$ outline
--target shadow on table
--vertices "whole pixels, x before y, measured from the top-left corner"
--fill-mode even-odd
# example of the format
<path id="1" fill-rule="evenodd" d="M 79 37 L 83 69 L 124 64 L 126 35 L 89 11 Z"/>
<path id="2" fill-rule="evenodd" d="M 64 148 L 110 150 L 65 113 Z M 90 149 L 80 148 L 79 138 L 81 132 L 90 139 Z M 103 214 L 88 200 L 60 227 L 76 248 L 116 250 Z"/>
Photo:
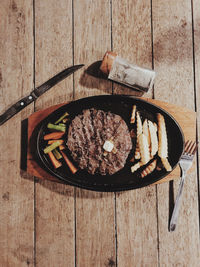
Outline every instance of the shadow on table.
<path id="1" fill-rule="evenodd" d="M 20 164 L 20 173 L 21 177 L 27 180 L 34 181 L 34 176 L 31 175 L 27 173 L 27 154 L 28 136 L 28 119 L 26 119 L 21 122 L 21 147 Z"/>
<path id="2" fill-rule="evenodd" d="M 24 171 L 27 169 L 27 154 L 28 138 L 28 119 L 26 119 L 21 122 L 21 148 L 20 165 L 20 169 Z"/>
<path id="3" fill-rule="evenodd" d="M 103 92 L 107 94 L 109 93 L 109 88 L 113 88 L 114 89 L 114 93 L 121 94 L 131 95 L 136 96 L 142 96 L 144 93 L 138 90 L 122 85 L 118 84 L 120 83 L 114 82 L 112 87 L 110 84 L 108 84 L 112 82 L 108 79 L 107 75 L 100 71 L 100 66 L 102 61 L 97 61 L 88 66 L 88 67 L 83 73 L 80 79 L 79 83 L 84 87 L 91 89 L 98 89 Z"/>
<path id="4" fill-rule="evenodd" d="M 168 218 L 169 216 L 168 225 L 168 229 L 169 229 L 171 217 L 172 217 L 172 214 L 174 206 L 174 181 L 172 180 L 170 181 L 169 182 L 169 214 Z"/>

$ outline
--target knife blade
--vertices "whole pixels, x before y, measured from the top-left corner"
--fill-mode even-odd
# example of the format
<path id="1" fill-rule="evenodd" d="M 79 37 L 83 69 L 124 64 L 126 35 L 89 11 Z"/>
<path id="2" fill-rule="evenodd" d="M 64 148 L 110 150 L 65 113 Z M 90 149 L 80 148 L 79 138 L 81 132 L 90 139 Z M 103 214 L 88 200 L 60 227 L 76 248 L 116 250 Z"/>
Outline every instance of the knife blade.
<path id="1" fill-rule="evenodd" d="M 35 101 L 37 98 L 43 94 L 48 90 L 54 86 L 65 78 L 73 73 L 77 70 L 84 66 L 84 64 L 79 64 L 81 65 L 75 65 L 65 69 L 38 87 L 37 87 L 27 96 L 23 98 L 18 101 L 4 112 L 4 113 L 0 115 L 0 125 L 4 124 L 7 120 L 8 120 L 27 106 L 31 103 Z"/>

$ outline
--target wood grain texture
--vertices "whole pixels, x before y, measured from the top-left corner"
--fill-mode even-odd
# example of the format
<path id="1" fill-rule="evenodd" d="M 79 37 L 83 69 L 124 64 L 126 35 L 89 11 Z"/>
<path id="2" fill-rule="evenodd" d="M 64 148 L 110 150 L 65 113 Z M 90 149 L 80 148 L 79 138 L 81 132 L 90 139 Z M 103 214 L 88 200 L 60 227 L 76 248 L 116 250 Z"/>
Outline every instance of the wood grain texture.
<path id="1" fill-rule="evenodd" d="M 111 29 L 110 6 L 110 1 L 106 0 L 102 1 L 89 0 L 85 1 L 74 0 L 74 64 L 85 64 L 85 72 L 78 72 L 74 74 L 75 80 L 75 91 L 74 95 L 75 99 L 94 95 L 107 94 L 112 92 L 111 84 L 108 80 L 101 78 L 99 71 L 99 66 L 98 62 L 102 60 L 104 55 L 107 50 L 111 50 Z M 84 13 L 84 16 L 79 15 Z"/>
<path id="2" fill-rule="evenodd" d="M 76 189 L 76 264 L 81 267 L 94 266 L 116 266 L 115 257 L 115 232 L 114 193 L 102 193 L 86 191 L 87 190 Z M 105 52 L 111 48 L 110 17 L 110 1 L 93 1 L 95 0 L 82 1 L 74 0 L 74 63 L 77 64 L 82 63 L 86 64 L 86 69 L 97 61 L 102 59 Z M 112 93 L 111 83 L 106 80 L 97 78 L 93 76 L 89 75 L 86 72 L 81 74 L 77 73 L 75 75 L 75 99 L 98 94 Z"/>
<path id="3" fill-rule="evenodd" d="M 21 130 L 21 121 L 30 115 L 33 110 L 33 104 L 1 126 L 0 131 L 0 188 L 0 219 L 0 266 L 34 266 L 34 241 L 33 237 L 34 219 L 34 213 L 33 209 L 34 205 L 33 196 L 34 185 L 32 180 L 26 179 L 22 177 L 20 172 Z M 0 31 L 0 56 L 1 60 L 0 73 L 0 113 L 16 102 L 22 96 L 29 93 L 33 87 L 33 62 L 32 11 L 32 5 L 31 1 L 1 1 L 0 18 L 1 18 Z"/>
<path id="4" fill-rule="evenodd" d="M 191 6 L 191 1 L 154 1 L 152 2 L 153 24 L 154 61 L 155 70 L 158 73 L 155 85 L 155 98 L 169 101 L 172 103 L 181 105 L 190 108 L 194 110 L 194 97 L 193 64 Z M 198 266 L 200 257 L 199 252 L 199 230 L 198 203 L 197 180 L 195 169 L 191 174 L 187 176 L 186 182 L 184 188 L 181 209 L 179 215 L 179 222 L 176 231 L 172 233 L 168 232 L 168 225 L 170 214 L 170 201 L 172 201 L 171 184 L 163 184 L 158 186 L 158 217 L 159 239 L 159 252 L 160 266 Z M 174 192 L 175 198 L 178 188 L 178 181 L 174 185 Z"/>
<path id="5" fill-rule="evenodd" d="M 158 263 L 157 238 L 156 189 L 154 185 L 153 187 L 140 189 L 120 194 L 116 193 L 116 207 L 117 229 L 117 259 L 119 267 L 125 265 L 127 266 L 157 266 Z M 151 28 L 151 10 L 150 1 L 133 1 L 128 0 L 124 1 L 112 1 L 113 5 L 112 7 L 113 13 L 112 17 L 113 51 L 117 52 L 120 56 L 141 67 L 152 68 L 152 51 Z M 133 94 L 138 96 L 138 93 L 123 87 L 114 85 L 114 93 Z M 153 97 L 153 92 L 149 91 L 145 96 Z"/>
<path id="6" fill-rule="evenodd" d="M 1 197 L 0 200 L 1 210 L 0 215 L 1 219 L 0 226 L 0 233 L 1 237 L 0 246 L 1 255 L 0 266 L 33 266 L 34 262 L 34 250 L 33 229 L 34 225 L 33 214 L 33 181 L 22 177 L 19 169 L 20 163 L 20 152 L 21 120 L 29 116 L 33 109 L 32 105 L 1 126 L 0 131 L 0 135 L 1 139 L 0 146 L 1 151 L 0 156 L 0 186 Z M 1 37 L 0 42 L 1 52 L 0 56 L 1 60 L 0 75 L 0 112 L 17 101 L 21 96 L 30 92 L 33 86 L 32 81 L 33 47 L 32 26 L 32 6 L 31 2 L 21 1 L 2 1 L 0 13 L 1 21 L 0 31 Z"/>
<path id="7" fill-rule="evenodd" d="M 71 1 L 60 0 L 56 2 L 52 0 L 48 1 L 48 5 L 46 1 L 37 0 L 35 3 L 35 41 L 36 39 L 35 48 L 35 78 L 36 86 L 38 86 L 64 69 L 73 65 L 72 50 L 72 5 Z M 71 75 L 42 95 L 38 101 L 37 100 L 36 111 L 42 108 L 51 106 L 56 103 L 62 103 L 65 101 L 71 100 L 73 96 L 73 76 Z"/>
<path id="8" fill-rule="evenodd" d="M 39 266 L 74 266 L 75 257 L 74 230 L 74 188 L 64 185 L 48 181 L 42 181 L 36 184 L 35 200 L 36 214 L 35 220 L 36 222 L 36 264 Z M 47 2 L 46 1 L 36 0 L 35 5 L 35 78 L 37 86 L 67 67 L 72 65 L 72 5 L 71 1 L 66 1 L 62 0 L 56 1 L 51 0 Z M 70 76 L 52 88 L 36 101 L 36 110 L 43 108 L 71 99 L 73 92 L 73 77 Z"/>
<path id="9" fill-rule="evenodd" d="M 120 56 L 132 63 L 144 68 L 152 69 L 152 52 L 151 29 L 151 8 L 150 1 L 139 1 L 135 0 L 133 1 L 127 0 L 123 1 L 122 0 L 118 1 L 112 1 L 112 43 L 113 50 Z M 114 94 L 128 94 L 132 95 L 141 96 L 142 94 L 141 92 L 135 91 L 126 87 L 114 84 Z M 152 89 L 144 95 L 152 98 Z"/>
<path id="10" fill-rule="evenodd" d="M 195 59 L 194 57 L 195 69 L 195 79 L 196 99 L 196 103 L 197 121 L 197 140 L 200 144 L 200 45 L 199 47 L 200 39 L 200 9 L 199 2 L 196 0 L 194 0 L 193 3 L 193 12 L 194 32 L 194 51 Z M 200 147 L 198 147 L 198 151 L 197 155 L 198 157 L 197 166 L 199 166 L 200 164 Z M 199 193 L 200 191 L 200 182 L 199 184 Z M 198 176 L 198 179 L 200 179 L 200 176 Z M 199 171 L 198 174 L 199 175 L 200 175 Z"/>
<path id="11" fill-rule="evenodd" d="M 85 67 L 63 81 L 42 96 L 35 104 L 35 110 L 39 110 L 74 99 L 94 95 L 107 93 L 141 95 L 133 90 L 114 84 L 102 77 L 98 70 L 100 61 L 107 50 L 112 50 L 124 58 L 142 67 L 155 68 L 156 74 L 154 91 L 150 91 L 143 97 L 154 98 L 197 111 L 197 139 L 200 140 L 200 11 L 199 0 L 139 0 L 104 0 L 100 1 L 90 0 L 48 0 L 2 0 L 0 12 L 0 60 L 0 113 L 32 90 L 34 80 L 36 87 L 70 65 L 84 63 Z M 168 233 L 168 225 L 173 199 L 177 195 L 178 181 L 120 193 L 96 193 L 53 182 L 35 179 L 20 171 L 20 157 L 21 121 L 29 116 L 34 110 L 34 103 L 0 127 L 0 218 L 0 266 L 75 266 L 79 267 L 114 266 L 124 267 L 129 266 L 191 266 L 198 267 L 200 261 L 198 188 L 200 152 L 186 181 L 180 213 L 178 227 L 174 233 Z M 188 127 L 184 137 L 193 139 L 195 130 Z M 191 120 L 191 128 L 194 122 L 193 112 L 184 115 Z M 173 110 L 175 116 L 181 120 L 179 114 Z M 184 128 L 184 120 L 179 122 Z"/>

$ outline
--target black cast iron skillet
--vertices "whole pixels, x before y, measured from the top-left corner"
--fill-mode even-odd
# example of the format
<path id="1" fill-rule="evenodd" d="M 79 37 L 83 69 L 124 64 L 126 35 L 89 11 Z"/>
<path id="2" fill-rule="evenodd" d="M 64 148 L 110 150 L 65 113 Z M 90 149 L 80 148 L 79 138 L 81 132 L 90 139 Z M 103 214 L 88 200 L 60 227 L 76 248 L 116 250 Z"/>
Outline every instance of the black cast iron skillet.
<path id="1" fill-rule="evenodd" d="M 52 113 L 40 123 L 40 126 L 37 135 L 37 157 L 40 165 L 52 175 L 58 178 L 65 183 L 83 188 L 98 191 L 119 191 L 140 188 L 152 184 L 166 176 L 168 173 L 163 169 L 159 171 L 157 170 L 144 178 L 140 178 L 139 174 L 140 172 L 131 173 L 130 168 L 134 163 L 130 163 L 131 153 L 128 158 L 126 164 L 123 169 L 113 175 L 108 175 L 104 176 L 98 175 L 92 175 L 83 170 L 79 170 L 76 174 L 72 174 L 67 165 L 63 162 L 62 167 L 55 169 L 49 160 L 48 156 L 43 153 L 43 150 L 47 145 L 42 137 L 49 132 L 46 125 L 50 122 L 54 123 L 64 112 L 68 111 L 71 120 L 85 109 L 93 108 L 111 112 L 120 115 L 126 122 L 130 130 L 134 127 L 130 123 L 130 115 L 132 110 L 132 106 L 135 104 L 140 113 L 143 118 L 147 118 L 153 121 L 156 121 L 156 113 L 160 113 L 164 116 L 166 124 L 168 140 L 168 144 L 169 160 L 173 169 L 175 168 L 182 154 L 184 147 L 184 137 L 181 128 L 174 118 L 167 112 L 157 106 L 140 99 L 128 96 L 118 95 L 104 95 L 100 96 L 97 96 L 80 99 L 69 103 L 61 107 Z M 70 151 L 66 149 L 65 152 L 69 158 L 73 161 L 70 155 Z M 68 127 L 67 129 L 65 138 L 67 139 L 67 135 Z"/>

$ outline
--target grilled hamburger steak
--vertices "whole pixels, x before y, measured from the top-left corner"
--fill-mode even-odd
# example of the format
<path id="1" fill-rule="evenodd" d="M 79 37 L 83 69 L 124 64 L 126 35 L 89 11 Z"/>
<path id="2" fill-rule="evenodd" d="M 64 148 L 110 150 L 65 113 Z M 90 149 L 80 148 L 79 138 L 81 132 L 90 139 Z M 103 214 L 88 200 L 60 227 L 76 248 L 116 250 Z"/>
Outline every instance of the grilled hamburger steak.
<path id="1" fill-rule="evenodd" d="M 92 109 L 83 110 L 83 113 L 75 117 L 72 121 L 69 127 L 67 145 L 75 162 L 77 162 L 80 168 L 87 170 L 91 174 L 112 175 L 124 167 L 127 158 L 132 148 L 132 142 L 128 128 L 124 120 L 118 115 L 100 110 Z"/>

